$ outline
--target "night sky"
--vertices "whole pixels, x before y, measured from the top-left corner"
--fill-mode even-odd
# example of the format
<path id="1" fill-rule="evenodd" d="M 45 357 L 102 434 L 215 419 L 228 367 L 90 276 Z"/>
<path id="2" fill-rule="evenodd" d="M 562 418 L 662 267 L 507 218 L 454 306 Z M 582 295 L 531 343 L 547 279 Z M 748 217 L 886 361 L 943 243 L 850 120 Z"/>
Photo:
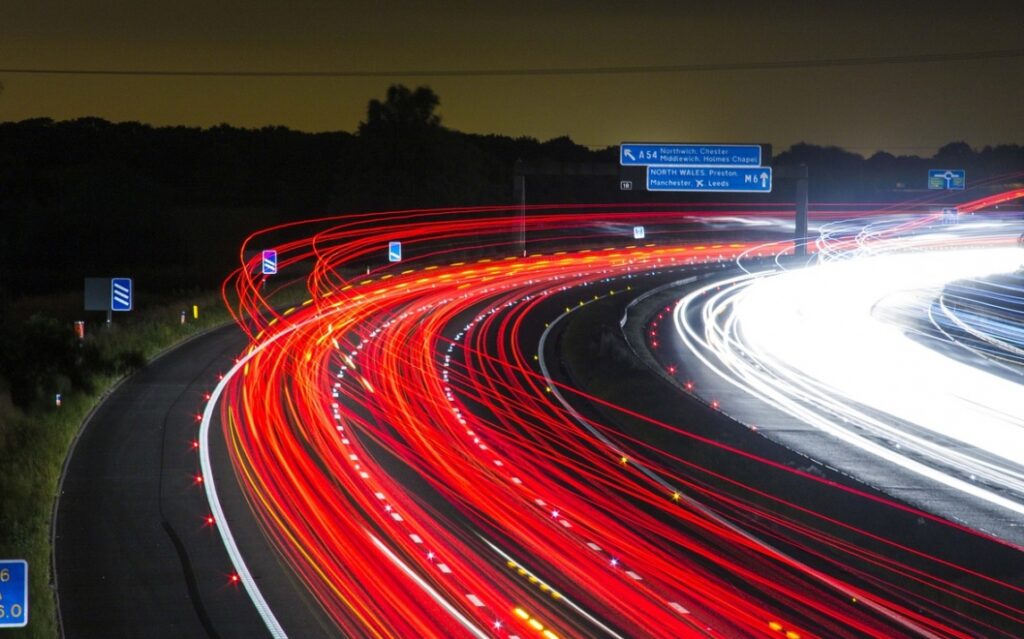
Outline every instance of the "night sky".
<path id="1" fill-rule="evenodd" d="M 775 2 L 604 2 L 399 2 L 379 3 L 250 1 L 246 2 L 73 2 L 7 0 L 0 5 L 0 68 L 150 70 L 351 71 L 501 69 L 716 64 L 938 54 L 1024 49 L 1024 2 Z M 781 149 L 797 141 L 836 145 L 867 154 L 879 149 L 908 154 L 929 154 L 946 141 L 964 140 L 974 146 L 1024 141 L 1024 56 L 996 59 L 877 65 L 663 73 L 495 77 L 357 78 L 264 78 L 26 75 L 0 71 L 0 122 L 41 116 L 63 119 L 89 115 L 162 124 L 259 126 L 277 124 L 308 131 L 355 130 L 371 97 L 381 97 L 389 83 L 428 84 L 441 96 L 443 124 L 463 131 L 549 138 L 565 134 L 585 145 L 606 146 L 625 140 L 771 142 Z"/>

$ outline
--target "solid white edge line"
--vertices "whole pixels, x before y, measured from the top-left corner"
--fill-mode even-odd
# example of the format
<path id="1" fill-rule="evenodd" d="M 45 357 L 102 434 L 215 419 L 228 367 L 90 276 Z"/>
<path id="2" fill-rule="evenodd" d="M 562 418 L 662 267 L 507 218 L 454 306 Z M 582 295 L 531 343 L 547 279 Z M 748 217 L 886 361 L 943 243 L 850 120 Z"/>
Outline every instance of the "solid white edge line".
<path id="1" fill-rule="evenodd" d="M 276 639 L 286 639 L 287 635 L 269 606 L 255 582 L 244 560 L 232 534 L 216 491 L 213 470 L 209 452 L 209 433 L 213 414 L 225 387 L 238 372 L 256 355 L 283 335 L 290 333 L 295 327 L 277 334 L 241 358 L 223 377 L 212 392 L 203 413 L 199 436 L 201 469 L 207 498 L 216 527 L 235 570 L 258 613 L 272 636 Z"/>

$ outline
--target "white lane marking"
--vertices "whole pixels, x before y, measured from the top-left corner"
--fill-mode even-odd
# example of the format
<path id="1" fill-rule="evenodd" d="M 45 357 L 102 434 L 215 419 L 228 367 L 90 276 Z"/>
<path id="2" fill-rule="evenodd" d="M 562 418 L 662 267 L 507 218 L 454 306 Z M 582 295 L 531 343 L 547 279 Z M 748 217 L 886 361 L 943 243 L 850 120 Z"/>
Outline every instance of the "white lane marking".
<path id="1" fill-rule="evenodd" d="M 397 566 L 425 592 L 440 605 L 457 621 L 473 635 L 481 639 L 489 639 L 488 635 L 474 624 L 446 600 L 423 579 L 403 562 L 386 546 L 375 536 L 368 532 L 367 534 L 379 550 Z"/>
<path id="2" fill-rule="evenodd" d="M 691 613 L 683 606 L 676 602 L 669 602 L 669 606 L 671 607 L 681 614 L 687 615 Z"/>
<path id="3" fill-rule="evenodd" d="M 233 536 L 217 494 L 210 455 L 209 436 L 213 414 L 225 387 L 230 381 L 253 357 L 282 336 L 290 333 L 293 329 L 279 333 L 246 354 L 223 377 L 212 392 L 204 410 L 199 433 L 202 475 L 205 479 L 203 485 L 215 524 L 235 571 L 269 632 L 276 639 L 286 639 L 287 635 L 263 596 L 244 560 Z"/>

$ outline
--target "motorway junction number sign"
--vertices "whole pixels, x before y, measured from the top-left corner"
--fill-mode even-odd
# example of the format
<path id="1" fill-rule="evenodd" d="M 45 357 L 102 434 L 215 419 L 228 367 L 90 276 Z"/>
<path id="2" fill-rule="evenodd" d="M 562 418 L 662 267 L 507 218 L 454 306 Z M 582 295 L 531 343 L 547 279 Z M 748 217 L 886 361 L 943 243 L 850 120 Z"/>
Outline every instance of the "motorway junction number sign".
<path id="1" fill-rule="evenodd" d="M 647 166 L 647 191 L 724 192 L 770 193 L 772 189 L 772 167 L 729 168 L 725 167 L 707 167 Z"/>
<path id="2" fill-rule="evenodd" d="M 24 560 L 0 560 L 0 628 L 9 627 L 25 627 L 28 622 L 28 563 Z"/>

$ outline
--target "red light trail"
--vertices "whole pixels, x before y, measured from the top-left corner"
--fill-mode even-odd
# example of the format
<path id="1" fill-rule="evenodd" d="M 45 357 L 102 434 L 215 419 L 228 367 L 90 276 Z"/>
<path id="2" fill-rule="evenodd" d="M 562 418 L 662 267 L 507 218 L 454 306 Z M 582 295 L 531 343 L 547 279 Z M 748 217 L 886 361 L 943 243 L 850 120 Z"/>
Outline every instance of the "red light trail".
<path id="1" fill-rule="evenodd" d="M 253 259 L 225 284 L 240 300 L 233 313 L 253 341 L 235 374 L 226 377 L 217 409 L 235 471 L 264 532 L 344 635 L 372 637 L 787 637 L 973 637 L 979 630 L 1007 638 L 1024 625 L 1023 588 L 844 524 L 628 434 L 556 401 L 562 396 L 621 413 L 626 411 L 540 374 L 537 336 L 557 318 L 592 302 L 626 294 L 650 275 L 699 269 L 757 255 L 765 242 L 713 240 L 706 223 L 724 216 L 773 217 L 773 211 L 714 211 L 567 207 L 531 210 L 527 220 L 533 254 L 514 258 L 516 211 L 496 208 L 396 212 L 288 225 L 251 236 L 246 246 L 260 247 L 272 233 L 302 236 L 276 245 L 282 272 L 303 272 L 311 299 L 281 312 Z M 719 444 L 697 442 L 773 472 L 793 474 L 816 490 L 894 510 L 908 508 L 822 480 Z M 657 227 L 653 244 L 625 246 L 614 238 L 638 222 Z M 402 240 L 407 259 L 399 265 L 363 269 L 383 256 L 386 240 Z M 697 441 L 683 429 L 634 414 L 654 430 Z M 241 570 L 229 580 L 246 582 Z"/>

